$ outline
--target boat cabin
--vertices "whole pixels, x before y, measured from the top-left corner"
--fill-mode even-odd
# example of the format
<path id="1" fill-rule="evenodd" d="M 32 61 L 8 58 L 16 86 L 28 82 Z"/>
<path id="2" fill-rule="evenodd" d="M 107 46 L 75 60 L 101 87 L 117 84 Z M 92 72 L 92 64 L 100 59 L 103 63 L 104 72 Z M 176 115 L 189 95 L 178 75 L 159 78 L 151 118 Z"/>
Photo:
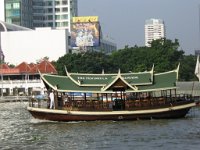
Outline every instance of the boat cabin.
<path id="1" fill-rule="evenodd" d="M 135 110 L 143 108 L 159 107 L 165 104 L 169 105 L 176 100 L 177 102 L 187 98 L 188 96 L 180 97 L 176 93 L 176 84 L 178 77 L 179 65 L 177 69 L 167 72 L 154 74 L 154 67 L 149 71 L 142 72 L 136 73 L 123 73 L 119 70 L 117 74 L 104 74 L 106 73 L 97 74 L 69 73 L 66 69 L 66 76 L 53 75 L 47 74 L 41 74 L 41 77 L 45 85 L 48 90 L 53 89 L 55 92 L 55 105 L 56 109 L 78 110 L 83 111 L 112 111 L 131 110 Z"/>

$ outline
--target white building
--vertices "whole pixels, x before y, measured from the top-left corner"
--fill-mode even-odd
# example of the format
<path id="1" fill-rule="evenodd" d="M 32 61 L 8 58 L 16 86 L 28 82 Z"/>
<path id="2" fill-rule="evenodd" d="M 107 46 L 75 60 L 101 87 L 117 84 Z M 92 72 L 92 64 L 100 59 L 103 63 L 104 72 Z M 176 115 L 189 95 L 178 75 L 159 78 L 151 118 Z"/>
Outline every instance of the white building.
<path id="1" fill-rule="evenodd" d="M 154 40 L 160 39 L 165 37 L 165 28 L 164 21 L 163 21 L 160 19 L 148 19 L 150 20 L 146 20 L 145 25 L 145 46 L 150 47 L 151 45 L 150 43 Z"/>
<path id="2" fill-rule="evenodd" d="M 64 29 L 59 29 L 59 30 L 48 28 L 36 28 L 36 30 L 11 31 L 7 32 L 0 32 L 1 36 L 1 47 L 4 53 L 5 57 L 5 62 L 16 65 L 17 64 L 21 63 L 23 61 L 28 62 L 26 63 L 36 62 L 42 58 L 47 57 L 48 57 L 50 61 L 56 60 L 60 57 L 68 53 L 68 31 Z"/>

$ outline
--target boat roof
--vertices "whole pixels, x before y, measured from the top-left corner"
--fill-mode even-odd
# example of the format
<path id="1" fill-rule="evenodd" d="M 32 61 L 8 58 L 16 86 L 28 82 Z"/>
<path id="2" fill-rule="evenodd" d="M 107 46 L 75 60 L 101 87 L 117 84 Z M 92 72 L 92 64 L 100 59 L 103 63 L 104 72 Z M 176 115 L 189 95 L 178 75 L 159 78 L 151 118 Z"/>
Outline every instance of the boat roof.
<path id="1" fill-rule="evenodd" d="M 86 74 L 72 73 L 68 73 L 68 77 L 76 83 L 77 83 L 81 82 L 82 86 L 102 85 L 106 85 L 109 81 L 114 81 L 112 80 L 118 76 L 118 74 Z M 151 72 L 144 72 L 142 73 L 128 73 L 120 74 L 120 76 L 124 79 L 131 85 L 149 84 L 152 84 L 152 81 L 149 79 L 152 79 L 153 75 Z"/>
<path id="2" fill-rule="evenodd" d="M 41 77 L 47 89 L 51 88 L 58 91 L 59 92 L 74 92 L 97 93 L 112 93 L 116 91 L 136 92 L 153 91 L 172 89 L 176 89 L 176 83 L 178 79 L 178 75 L 179 67 L 178 65 L 177 69 L 171 71 L 160 73 L 154 74 L 154 67 L 149 71 L 142 72 L 136 73 L 121 73 L 120 68 L 117 74 L 107 74 L 103 73 L 99 74 L 69 73 L 66 69 L 66 76 L 55 75 L 45 74 L 41 74 Z"/>

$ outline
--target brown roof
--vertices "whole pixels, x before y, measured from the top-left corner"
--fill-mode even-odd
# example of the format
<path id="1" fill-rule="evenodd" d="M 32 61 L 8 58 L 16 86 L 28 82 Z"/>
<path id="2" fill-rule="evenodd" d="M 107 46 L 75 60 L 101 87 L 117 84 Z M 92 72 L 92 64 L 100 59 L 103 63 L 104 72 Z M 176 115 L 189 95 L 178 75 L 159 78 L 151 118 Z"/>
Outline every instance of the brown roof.
<path id="1" fill-rule="evenodd" d="M 19 69 L 11 68 L 7 65 L 9 64 L 0 64 L 0 74 L 19 74 L 20 73 Z"/>
<path id="2" fill-rule="evenodd" d="M 30 68 L 32 68 L 36 66 L 36 64 L 32 63 L 29 64 Z"/>
<path id="3" fill-rule="evenodd" d="M 55 68 L 52 64 L 52 63 L 46 60 L 44 60 L 39 63 L 40 64 L 36 64 L 30 63 L 32 64 L 28 64 L 25 62 L 23 62 L 14 68 L 8 68 L 10 67 L 6 64 L 2 64 L 2 70 L 0 67 L 0 73 L 7 74 L 20 74 L 24 73 L 23 74 L 27 73 L 31 74 L 35 74 L 40 73 L 37 71 L 40 71 L 42 73 L 53 74 L 57 74 L 57 72 Z"/>
<path id="4" fill-rule="evenodd" d="M 19 69 L 11 68 L 7 68 L 9 69 L 0 69 L 0 74 L 5 74 L 3 75 L 8 74 L 8 75 L 11 74 L 20 74 L 20 73 Z"/>
<path id="5" fill-rule="evenodd" d="M 9 68 L 8 64 L 0 64 L 0 68 L 3 69 L 9 69 Z"/>
<path id="6" fill-rule="evenodd" d="M 20 73 L 26 73 L 30 71 L 31 69 L 31 67 L 25 62 L 23 62 L 14 68 L 19 69 Z"/>
<path id="7" fill-rule="evenodd" d="M 55 68 L 52 64 L 53 63 L 48 62 L 50 61 L 44 60 L 43 61 L 36 65 L 32 68 L 31 67 L 30 73 L 38 73 L 39 70 L 42 74 L 43 73 L 57 74 L 57 72 Z"/>

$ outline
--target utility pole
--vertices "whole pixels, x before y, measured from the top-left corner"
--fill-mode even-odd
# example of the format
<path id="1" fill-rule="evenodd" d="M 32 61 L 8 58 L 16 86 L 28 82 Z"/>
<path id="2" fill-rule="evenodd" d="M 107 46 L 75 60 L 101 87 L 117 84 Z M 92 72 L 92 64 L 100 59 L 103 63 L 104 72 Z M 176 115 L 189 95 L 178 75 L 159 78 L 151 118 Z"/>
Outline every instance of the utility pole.
<path id="1" fill-rule="evenodd" d="M 1 30 L 0 32 L 0 63 L 1 77 L 1 97 L 3 97 L 3 68 L 2 68 L 4 60 L 4 55 L 2 50 L 1 41 Z"/>
<path id="2" fill-rule="evenodd" d="M 198 9 L 199 9 L 198 13 L 199 21 L 199 36 L 198 34 L 199 40 L 199 44 L 200 42 L 200 5 L 199 3 Z M 200 49 L 200 44 L 199 47 Z"/>
<path id="3" fill-rule="evenodd" d="M 2 57 L 0 55 L 0 62 L 1 76 L 1 86 L 2 84 L 1 91 L 1 97 L 3 97 L 3 78 L 2 65 Z M 1 31 L 0 34 L 0 53 L 2 51 L 1 46 Z"/>

